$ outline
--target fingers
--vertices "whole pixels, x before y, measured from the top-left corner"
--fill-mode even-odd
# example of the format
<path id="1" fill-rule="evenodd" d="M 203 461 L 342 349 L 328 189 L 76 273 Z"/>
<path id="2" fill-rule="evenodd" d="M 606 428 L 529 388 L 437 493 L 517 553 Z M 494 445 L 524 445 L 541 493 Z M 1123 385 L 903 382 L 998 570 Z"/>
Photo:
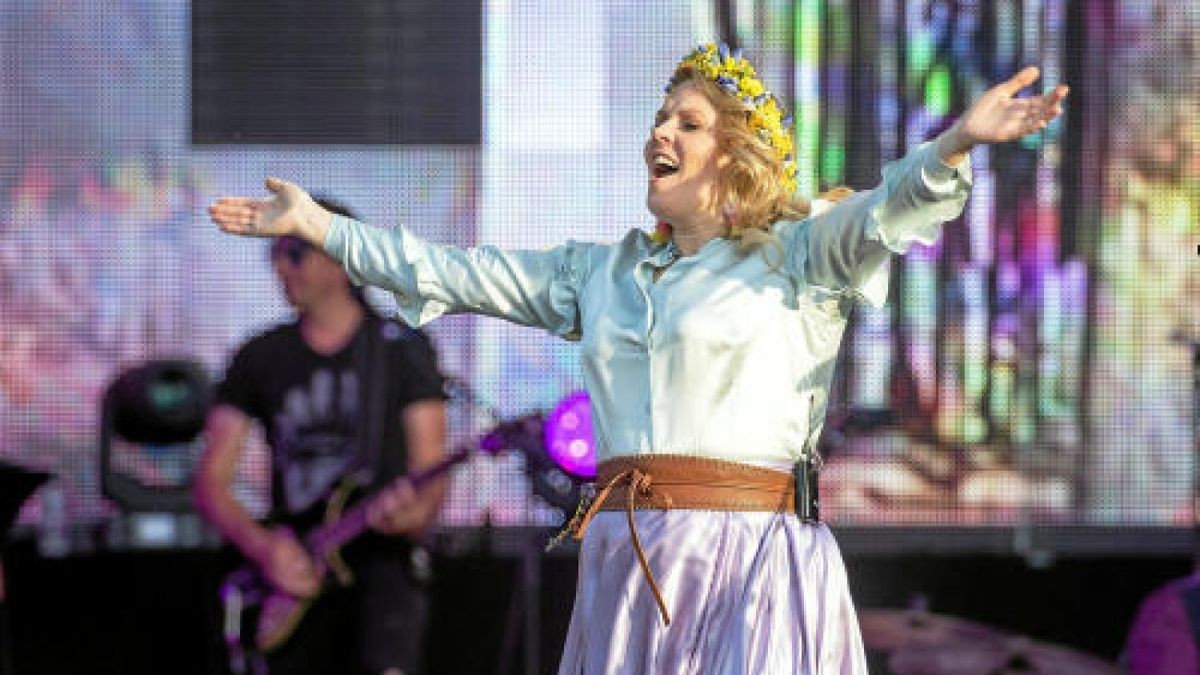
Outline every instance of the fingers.
<path id="1" fill-rule="evenodd" d="M 283 551 L 280 563 L 281 568 L 280 572 L 285 581 L 288 591 L 298 596 L 305 597 L 315 594 L 318 589 L 317 573 L 311 557 L 295 539 L 289 536 L 282 546 Z"/>
<path id="2" fill-rule="evenodd" d="M 368 513 L 368 525 L 374 530 L 387 534 L 406 534 L 416 525 L 416 518 L 409 510 L 403 511 L 378 511 L 372 514 Z"/>
<path id="3" fill-rule="evenodd" d="M 284 191 L 291 184 L 283 180 L 272 176 L 265 179 L 265 186 L 267 190 L 275 194 L 278 194 Z"/>
<path id="4" fill-rule="evenodd" d="M 284 590 L 288 593 L 294 596 L 304 598 L 315 596 L 319 589 L 319 585 L 314 574 L 310 574 L 303 577 L 289 580 L 282 585 Z"/>
<path id="5" fill-rule="evenodd" d="M 1063 113 L 1062 103 L 1070 89 L 1065 85 L 1058 85 L 1053 89 L 1037 99 L 1036 113 L 1038 128 L 1043 128 L 1050 122 Z"/>
<path id="6" fill-rule="evenodd" d="M 300 597 L 308 597 L 314 595 L 319 589 L 318 573 L 311 557 L 290 532 L 285 529 L 274 530 L 269 557 L 262 564 L 267 576 L 275 586 L 288 593 Z"/>
<path id="7" fill-rule="evenodd" d="M 208 210 L 211 219 L 223 232 L 241 235 L 256 235 L 255 228 L 258 222 L 259 206 L 258 201 L 242 198 L 224 198 L 210 206 Z"/>
<path id="8" fill-rule="evenodd" d="M 1069 93 L 1069 87 L 1066 85 L 1058 85 L 1051 91 L 1044 95 L 1047 108 L 1053 111 L 1055 115 L 1062 113 L 1061 103 Z"/>
<path id="9" fill-rule="evenodd" d="M 996 86 L 996 90 L 1008 97 L 1013 97 L 1023 89 L 1037 80 L 1040 75 L 1039 69 L 1035 66 L 1027 66 L 1021 70 L 1008 80 Z"/>
<path id="10" fill-rule="evenodd" d="M 1040 96 L 1008 100 L 1005 104 L 1010 113 L 1016 115 L 1019 120 L 1017 128 L 1019 137 L 1042 131 L 1063 112 L 1062 102 L 1069 92 L 1069 87 L 1060 84 Z M 996 88 L 1014 94 L 1035 80 L 1037 75 L 1037 69 L 1033 67 L 1024 69 L 1008 81 Z"/>
<path id="11" fill-rule="evenodd" d="M 242 198 L 222 198 L 210 205 L 209 210 L 211 216 L 225 218 L 235 218 L 241 216 L 251 215 L 256 211 L 256 206 L 253 200 Z"/>
<path id="12" fill-rule="evenodd" d="M 285 590 L 294 595 L 301 597 L 308 597 L 315 594 L 318 589 L 318 582 L 315 568 L 308 556 L 304 555 L 289 560 L 285 563 L 287 567 L 281 571 Z"/>
<path id="13" fill-rule="evenodd" d="M 380 495 L 372 503 L 368 505 L 367 516 L 368 525 L 372 528 L 377 530 L 383 527 L 387 512 L 384 496 Z"/>
<path id="14" fill-rule="evenodd" d="M 414 507 L 417 501 L 415 491 L 407 481 L 403 481 L 384 490 L 374 499 L 368 509 L 367 517 L 369 525 L 376 530 L 396 534 L 407 532 L 417 524 L 417 514 Z"/>
<path id="15" fill-rule="evenodd" d="M 1023 89 L 1033 84 L 1040 77 L 1040 70 L 1035 66 L 1029 66 L 1016 73 L 1013 77 L 997 86 L 996 89 L 1009 97 L 1014 97 Z M 1050 119 L 1062 113 L 1061 103 L 1069 93 L 1068 85 L 1059 84 L 1039 98 Z"/>
<path id="16" fill-rule="evenodd" d="M 222 198 L 210 206 L 208 210 L 212 220 L 224 229 L 228 227 L 238 227 L 248 224 L 253 221 L 257 211 L 254 201 L 246 198 Z"/>

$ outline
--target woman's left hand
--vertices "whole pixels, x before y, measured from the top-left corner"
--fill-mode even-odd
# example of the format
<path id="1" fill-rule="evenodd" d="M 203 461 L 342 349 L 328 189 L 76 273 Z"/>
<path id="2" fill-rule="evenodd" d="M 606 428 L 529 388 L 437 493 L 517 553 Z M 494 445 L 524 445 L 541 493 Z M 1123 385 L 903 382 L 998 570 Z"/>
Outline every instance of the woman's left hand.
<path id="1" fill-rule="evenodd" d="M 1067 85 L 1059 85 L 1045 94 L 1024 98 L 1015 98 L 1019 92 L 1037 80 L 1040 73 L 1037 67 L 1031 66 L 1023 69 L 1010 79 L 991 88 L 980 97 L 939 140 L 943 159 L 950 159 L 967 152 L 975 145 L 1014 141 L 1043 129 L 1063 111 L 1062 102 L 1069 92 Z"/>

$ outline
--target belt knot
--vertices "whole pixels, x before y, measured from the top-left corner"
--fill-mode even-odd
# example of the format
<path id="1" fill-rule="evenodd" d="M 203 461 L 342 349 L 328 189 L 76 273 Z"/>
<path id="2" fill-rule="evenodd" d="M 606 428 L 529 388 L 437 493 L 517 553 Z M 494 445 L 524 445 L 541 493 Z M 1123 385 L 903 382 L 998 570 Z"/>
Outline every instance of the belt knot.
<path id="1" fill-rule="evenodd" d="M 639 494 L 649 498 L 654 494 L 652 487 L 653 477 L 649 474 L 636 466 L 618 473 L 605 483 L 590 502 L 581 502 L 574 515 L 562 532 L 551 541 L 546 550 L 553 548 L 568 534 L 576 541 L 581 541 L 587 529 L 595 515 L 605 503 L 613 489 L 623 484 L 628 485 L 626 505 L 626 516 L 635 552 L 642 570 L 651 588 L 665 625 L 670 626 L 670 616 L 660 588 L 646 558 L 634 518 L 636 499 Z M 669 510 L 674 502 L 669 495 L 664 495 L 665 508 Z"/>

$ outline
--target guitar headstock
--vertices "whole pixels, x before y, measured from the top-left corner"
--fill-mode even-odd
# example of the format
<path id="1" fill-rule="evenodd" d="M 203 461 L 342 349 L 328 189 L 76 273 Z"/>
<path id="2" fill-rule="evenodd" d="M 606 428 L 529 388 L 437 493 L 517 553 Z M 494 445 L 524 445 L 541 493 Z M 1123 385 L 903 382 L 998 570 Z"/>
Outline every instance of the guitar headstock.
<path id="1" fill-rule="evenodd" d="M 479 449 L 488 454 L 497 454 L 505 450 L 512 449 L 527 451 L 541 446 L 544 421 L 542 413 L 533 413 L 516 419 L 499 423 L 481 437 L 478 444 Z"/>
<path id="2" fill-rule="evenodd" d="M 595 480 L 596 456 L 590 401 L 586 392 L 581 390 L 571 394 L 558 403 L 548 414 L 537 412 L 498 424 L 480 439 L 479 446 L 485 453 L 494 454 L 506 449 L 519 450 L 529 458 L 531 464 L 550 465 L 563 472 L 573 481 L 584 482 Z"/>

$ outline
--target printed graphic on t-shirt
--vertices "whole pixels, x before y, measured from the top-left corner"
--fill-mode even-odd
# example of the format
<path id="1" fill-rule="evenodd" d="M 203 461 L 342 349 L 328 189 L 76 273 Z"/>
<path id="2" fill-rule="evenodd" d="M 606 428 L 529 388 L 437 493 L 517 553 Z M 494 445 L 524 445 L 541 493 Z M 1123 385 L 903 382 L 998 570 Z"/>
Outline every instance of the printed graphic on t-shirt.
<path id="1" fill-rule="evenodd" d="M 359 462 L 358 446 L 354 433 L 358 404 L 358 378 L 352 369 L 336 372 L 326 368 L 319 368 L 313 372 L 308 383 L 293 387 L 286 392 L 282 408 L 275 418 L 275 437 L 273 443 L 282 481 L 284 501 L 289 512 L 301 513 L 325 497 L 341 478 Z"/>

